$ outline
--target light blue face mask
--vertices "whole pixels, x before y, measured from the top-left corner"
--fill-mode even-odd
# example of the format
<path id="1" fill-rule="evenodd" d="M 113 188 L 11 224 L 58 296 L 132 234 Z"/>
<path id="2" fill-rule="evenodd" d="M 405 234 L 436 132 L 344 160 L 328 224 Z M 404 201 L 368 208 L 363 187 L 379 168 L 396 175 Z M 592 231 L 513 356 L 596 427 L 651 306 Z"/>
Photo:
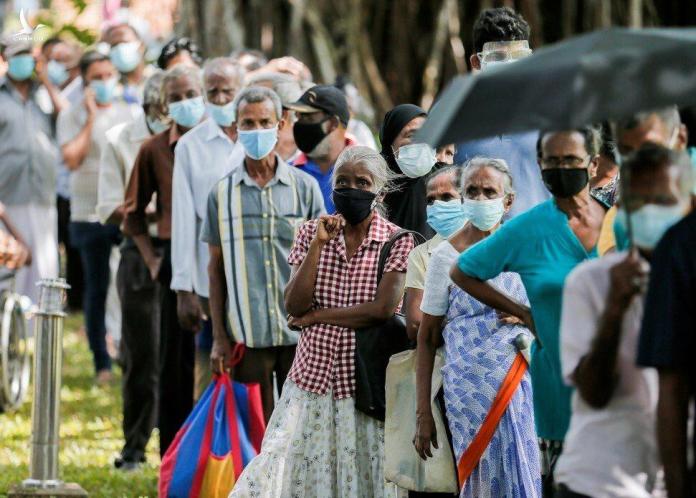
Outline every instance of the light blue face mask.
<path id="1" fill-rule="evenodd" d="M 169 110 L 169 115 L 174 122 L 183 127 L 190 128 L 199 123 L 205 112 L 205 104 L 202 96 L 192 98 L 168 104 Z"/>
<path id="2" fill-rule="evenodd" d="M 8 74 L 13 80 L 20 81 L 25 81 L 31 77 L 35 68 L 35 61 L 32 55 L 28 54 L 21 54 L 9 58 L 8 65 Z"/>
<path id="3" fill-rule="evenodd" d="M 209 114 L 220 127 L 229 127 L 235 120 L 235 112 L 234 101 L 232 101 L 227 104 L 221 106 L 216 104 L 208 103 L 206 107 Z"/>
<path id="4" fill-rule="evenodd" d="M 134 41 L 136 42 L 120 43 L 112 47 L 110 51 L 110 59 L 118 71 L 126 74 L 132 72 L 138 65 L 142 59 L 140 51 L 141 42 Z"/>
<path id="5" fill-rule="evenodd" d="M 482 200 L 464 199 L 463 204 L 463 210 L 465 215 L 475 227 L 484 232 L 493 229 L 501 220 L 505 211 L 505 196 L 499 198 Z"/>
<path id="6" fill-rule="evenodd" d="M 94 80 L 90 82 L 89 86 L 94 90 L 97 103 L 102 104 L 110 103 L 113 99 L 117 83 L 116 78 L 111 78 L 107 80 Z"/>
<path id="7" fill-rule="evenodd" d="M 253 159 L 258 160 L 268 156 L 274 149 L 277 142 L 277 134 L 278 130 L 277 125 L 275 127 L 266 129 L 244 130 L 238 130 L 238 139 L 244 147 L 247 156 Z"/>
<path id="8" fill-rule="evenodd" d="M 154 134 L 158 134 L 168 129 L 170 125 L 158 119 L 150 117 L 151 116 L 146 116 L 146 122 L 150 130 Z"/>
<path id="9" fill-rule="evenodd" d="M 666 206 L 653 204 L 646 204 L 639 209 L 631 213 L 631 223 L 633 242 L 637 247 L 648 250 L 654 249 L 664 234 L 684 216 L 685 210 L 684 206 L 680 204 Z M 627 236 L 627 215 L 624 209 L 619 209 L 615 221 L 614 231 L 617 236 L 617 249 L 621 250 L 629 248 L 630 243 Z"/>
<path id="10" fill-rule="evenodd" d="M 457 200 L 445 201 L 436 200 L 432 205 L 427 206 L 426 210 L 427 214 L 427 223 L 442 237 L 447 238 L 465 225 L 466 218 L 461 201 Z"/>
<path id="11" fill-rule="evenodd" d="M 63 85 L 67 81 L 69 77 L 69 72 L 64 64 L 55 60 L 50 60 L 47 65 L 47 71 L 48 77 L 52 84 L 59 87 Z"/>

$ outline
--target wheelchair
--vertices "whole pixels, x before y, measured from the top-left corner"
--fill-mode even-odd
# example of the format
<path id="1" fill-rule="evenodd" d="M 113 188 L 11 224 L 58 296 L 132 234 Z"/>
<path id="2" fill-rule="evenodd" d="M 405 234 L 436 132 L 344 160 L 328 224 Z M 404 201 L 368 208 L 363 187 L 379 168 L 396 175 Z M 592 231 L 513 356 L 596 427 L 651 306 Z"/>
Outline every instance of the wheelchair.
<path id="1" fill-rule="evenodd" d="M 20 407 L 26 397 L 30 383 L 31 361 L 31 356 L 29 344 L 29 330 L 28 319 L 32 310 L 32 303 L 28 297 L 20 295 L 13 291 L 14 275 L 10 273 L 0 278 L 0 284 L 4 284 L 5 289 L 0 290 L 0 413 L 14 410 Z"/>

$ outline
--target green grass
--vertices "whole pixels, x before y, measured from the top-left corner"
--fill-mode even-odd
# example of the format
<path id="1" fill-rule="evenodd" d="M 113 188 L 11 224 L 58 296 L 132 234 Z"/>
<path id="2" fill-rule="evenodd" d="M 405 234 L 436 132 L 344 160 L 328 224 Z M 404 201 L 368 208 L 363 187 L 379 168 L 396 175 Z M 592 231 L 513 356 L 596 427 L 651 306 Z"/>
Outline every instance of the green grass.
<path id="1" fill-rule="evenodd" d="M 89 492 L 90 497 L 107 498 L 156 497 L 159 458 L 157 446 L 157 434 L 153 436 L 148 448 L 148 463 L 140 470 L 127 474 L 114 469 L 112 462 L 122 448 L 120 374 L 116 366 L 117 380 L 109 387 L 97 387 L 94 383 L 92 362 L 86 339 L 77 332 L 83 322 L 81 315 L 68 317 L 65 328 L 63 376 L 61 414 L 60 472 L 62 480 L 77 483 Z M 29 477 L 28 470 L 31 424 L 31 400 L 29 399 L 20 410 L 12 413 L 0 414 L 0 497 L 5 497 L 10 487 Z"/>

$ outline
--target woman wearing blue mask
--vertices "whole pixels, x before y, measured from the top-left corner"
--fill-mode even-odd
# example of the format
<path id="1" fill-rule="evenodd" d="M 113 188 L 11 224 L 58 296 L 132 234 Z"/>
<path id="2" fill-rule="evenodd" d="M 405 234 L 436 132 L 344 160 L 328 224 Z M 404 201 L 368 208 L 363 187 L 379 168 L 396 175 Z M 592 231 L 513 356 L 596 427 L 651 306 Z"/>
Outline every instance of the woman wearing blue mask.
<path id="1" fill-rule="evenodd" d="M 436 434 L 431 407 L 431 380 L 436 349 L 444 343 L 446 360 L 442 371 L 445 404 L 455 457 L 458 462 L 463 459 L 493 405 L 500 386 L 504 383 L 509 370 L 518 357 L 516 343 L 519 335 L 531 339 L 531 333 L 517 320 L 500 317 L 496 310 L 480 302 L 453 283 L 449 276 L 450 269 L 461 253 L 498 230 L 505 213 L 509 211 L 514 199 L 512 180 L 507 164 L 501 159 L 474 158 L 465 167 L 462 183 L 462 211 L 468 220 L 464 226 L 434 250 L 426 273 L 425 290 L 421 306 L 423 317 L 418 334 L 417 361 L 417 430 L 414 440 L 415 448 L 424 460 L 431 456 L 431 445 L 447 444 L 447 434 Z M 540 496 L 541 487 L 539 454 L 537 449 L 530 376 L 527 371 L 522 377 L 509 404 L 501 416 L 493 435 L 470 474 L 462 479 L 460 497 Z M 488 283 L 525 303 L 526 295 L 518 274 L 502 273 Z"/>

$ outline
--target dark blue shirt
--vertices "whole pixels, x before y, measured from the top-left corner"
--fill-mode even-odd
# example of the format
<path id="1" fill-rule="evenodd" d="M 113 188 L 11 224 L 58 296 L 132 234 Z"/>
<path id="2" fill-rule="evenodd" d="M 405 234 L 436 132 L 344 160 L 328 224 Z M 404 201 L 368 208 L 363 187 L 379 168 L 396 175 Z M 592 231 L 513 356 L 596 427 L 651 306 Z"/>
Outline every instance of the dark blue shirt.
<path id="1" fill-rule="evenodd" d="M 321 169 L 318 164 L 304 154 L 295 161 L 293 165 L 315 178 L 319 184 L 327 214 L 333 214 L 336 212 L 332 197 L 332 191 L 333 189 L 331 180 L 334 164 L 325 174 Z"/>

